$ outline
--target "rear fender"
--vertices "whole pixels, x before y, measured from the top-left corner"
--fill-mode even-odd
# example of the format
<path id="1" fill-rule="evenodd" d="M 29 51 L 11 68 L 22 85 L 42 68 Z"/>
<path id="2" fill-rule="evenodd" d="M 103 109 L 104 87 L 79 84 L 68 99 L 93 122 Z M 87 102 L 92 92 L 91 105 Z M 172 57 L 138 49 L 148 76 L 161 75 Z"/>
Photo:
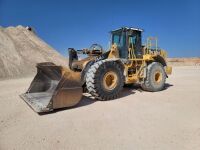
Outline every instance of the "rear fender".
<path id="1" fill-rule="evenodd" d="M 157 62 L 161 63 L 163 65 L 167 78 L 168 76 L 169 75 L 172 73 L 172 67 L 171 66 L 167 66 L 167 62 L 166 61 L 162 56 L 159 55 L 155 57 L 154 56 L 154 60 Z"/>
<path id="2" fill-rule="evenodd" d="M 154 56 L 154 60 L 157 62 L 161 63 L 163 66 L 163 67 L 167 66 L 167 64 L 165 60 L 162 56 L 158 55 L 155 57 Z"/>

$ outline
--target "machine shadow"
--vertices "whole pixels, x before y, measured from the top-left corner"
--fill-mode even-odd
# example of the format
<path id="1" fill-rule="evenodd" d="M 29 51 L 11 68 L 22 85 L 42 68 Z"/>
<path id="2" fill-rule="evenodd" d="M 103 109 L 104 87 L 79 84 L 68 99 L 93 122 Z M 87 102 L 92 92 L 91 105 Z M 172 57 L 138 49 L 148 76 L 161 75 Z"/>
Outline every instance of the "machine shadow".
<path id="1" fill-rule="evenodd" d="M 172 86 L 174 86 L 174 85 L 169 83 L 165 83 L 164 89 L 162 90 L 166 90 Z"/>
<path id="2" fill-rule="evenodd" d="M 65 110 L 76 109 L 81 107 L 90 105 L 98 101 L 100 101 L 96 99 L 88 94 L 86 95 L 84 94 L 82 98 L 78 104 L 74 106 L 66 108 L 61 108 L 54 110 L 50 112 L 42 112 L 38 114 L 41 115 L 51 114 L 55 113 L 60 112 Z M 128 88 L 129 87 L 124 87 L 124 88 L 121 93 L 119 97 L 119 98 L 111 100 L 109 101 L 119 100 L 123 100 L 122 98 L 130 95 L 135 93 L 134 89 Z"/>
<path id="3" fill-rule="evenodd" d="M 65 108 L 63 108 L 57 109 L 51 112 L 45 112 L 39 113 L 39 115 L 43 115 L 55 113 L 62 111 L 73 109 L 76 109 L 81 107 L 90 105 L 98 101 L 100 101 L 93 98 L 93 97 L 88 94 L 87 95 L 83 95 L 82 99 L 80 101 L 77 105 L 71 107 Z M 124 86 L 124 87 L 119 97 L 119 98 L 111 100 L 109 101 L 122 100 L 123 100 L 122 98 L 136 93 L 136 91 L 143 92 L 147 92 L 143 90 L 142 90 L 141 86 L 136 84 L 130 84 L 132 85 L 128 85 Z M 174 85 L 167 83 L 166 82 L 164 89 L 162 90 L 166 90 L 170 87 Z"/>
<path id="4" fill-rule="evenodd" d="M 126 85 L 125 88 L 130 88 L 135 90 L 136 91 L 142 92 L 146 92 L 148 91 L 144 91 L 140 85 L 138 84 L 132 84 L 130 85 Z M 166 90 L 172 86 L 174 86 L 174 85 L 169 83 L 165 83 L 163 90 L 160 91 L 162 91 Z"/>

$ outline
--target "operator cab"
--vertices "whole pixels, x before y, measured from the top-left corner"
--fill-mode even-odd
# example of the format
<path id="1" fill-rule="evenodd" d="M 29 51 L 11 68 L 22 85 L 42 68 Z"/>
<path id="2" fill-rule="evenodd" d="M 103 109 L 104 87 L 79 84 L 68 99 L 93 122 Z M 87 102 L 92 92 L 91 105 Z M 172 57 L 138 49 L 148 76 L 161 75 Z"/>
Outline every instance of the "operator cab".
<path id="1" fill-rule="evenodd" d="M 134 28 L 122 27 L 122 28 L 115 30 L 111 31 L 112 40 L 112 44 L 116 44 L 118 48 L 119 52 L 120 58 L 129 59 L 130 59 L 130 55 L 130 51 L 134 53 L 131 53 L 133 55 L 132 59 L 134 57 L 137 58 L 142 58 L 143 53 L 142 48 L 142 41 L 141 34 L 143 30 L 142 29 Z"/>

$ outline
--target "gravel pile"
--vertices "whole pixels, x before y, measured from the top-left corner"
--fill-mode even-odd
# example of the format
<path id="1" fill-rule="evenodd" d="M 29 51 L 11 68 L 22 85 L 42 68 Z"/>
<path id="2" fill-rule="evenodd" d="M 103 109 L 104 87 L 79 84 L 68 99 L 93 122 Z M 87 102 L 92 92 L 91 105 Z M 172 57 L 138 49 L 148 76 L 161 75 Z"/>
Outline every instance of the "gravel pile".
<path id="1" fill-rule="evenodd" d="M 36 35 L 34 30 L 29 30 L 31 29 L 26 27 L 20 26 L 16 26 L 18 27 L 8 27 L 6 28 L 0 27 L 0 79 L 5 78 L 11 78 L 22 77 L 30 75 L 35 73 L 36 71 L 36 66 L 35 68 L 36 63 L 44 62 L 48 62 L 49 61 L 54 63 L 58 65 L 62 65 L 67 66 L 67 59 L 62 56 L 55 50 Z"/>

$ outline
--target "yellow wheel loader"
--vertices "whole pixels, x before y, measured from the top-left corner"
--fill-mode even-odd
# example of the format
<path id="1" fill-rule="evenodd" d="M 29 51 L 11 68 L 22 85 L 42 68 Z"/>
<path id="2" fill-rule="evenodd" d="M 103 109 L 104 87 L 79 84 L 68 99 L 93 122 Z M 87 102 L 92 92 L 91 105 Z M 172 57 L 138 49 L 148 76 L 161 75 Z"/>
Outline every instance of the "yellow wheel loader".
<path id="1" fill-rule="evenodd" d="M 55 64 L 48 62 L 37 64 L 37 73 L 26 93 L 20 95 L 22 99 L 26 101 L 33 110 L 39 113 L 51 111 L 59 108 L 76 106 L 81 99 L 83 91 L 89 93 L 95 98 L 101 100 L 107 100 L 116 99 L 120 94 L 124 85 L 136 83 L 140 84 L 143 90 L 153 92 L 159 91 L 164 88 L 166 79 L 172 71 L 171 67 L 167 65 L 166 59 L 167 55 L 165 51 L 157 47 L 157 39 L 152 37 L 147 39 L 147 44 L 142 46 L 142 29 L 123 27 L 118 29 L 111 31 L 111 44 L 110 48 L 107 52 L 103 52 L 103 48 L 98 44 L 94 44 L 88 49 L 76 50 L 73 48 L 69 48 L 69 67 L 61 66 L 56 66 Z M 87 54 L 86 58 L 79 60 L 79 54 Z"/>

